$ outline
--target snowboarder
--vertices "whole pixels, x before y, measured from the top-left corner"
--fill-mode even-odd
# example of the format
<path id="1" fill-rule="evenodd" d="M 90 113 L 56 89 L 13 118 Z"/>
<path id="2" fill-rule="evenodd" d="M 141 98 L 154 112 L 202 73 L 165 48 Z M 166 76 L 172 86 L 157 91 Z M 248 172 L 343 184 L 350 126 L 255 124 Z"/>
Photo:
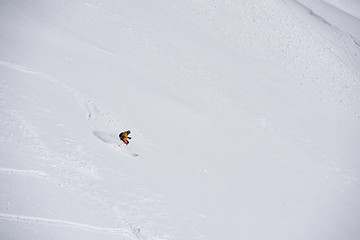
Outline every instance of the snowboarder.
<path id="1" fill-rule="evenodd" d="M 131 132 L 132 131 L 128 130 L 124 132 L 121 132 L 119 135 L 120 140 L 123 141 L 127 146 L 129 143 L 128 139 L 130 139 L 132 138 L 128 136 Z"/>

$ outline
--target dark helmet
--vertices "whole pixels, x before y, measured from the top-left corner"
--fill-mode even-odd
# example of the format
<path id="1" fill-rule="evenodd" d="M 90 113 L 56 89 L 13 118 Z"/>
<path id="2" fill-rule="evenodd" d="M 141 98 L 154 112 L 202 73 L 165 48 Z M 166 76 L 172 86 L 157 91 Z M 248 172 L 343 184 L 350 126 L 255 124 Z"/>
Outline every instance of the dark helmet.
<path id="1" fill-rule="evenodd" d="M 132 132 L 129 130 L 128 129 L 127 134 L 130 134 Z"/>

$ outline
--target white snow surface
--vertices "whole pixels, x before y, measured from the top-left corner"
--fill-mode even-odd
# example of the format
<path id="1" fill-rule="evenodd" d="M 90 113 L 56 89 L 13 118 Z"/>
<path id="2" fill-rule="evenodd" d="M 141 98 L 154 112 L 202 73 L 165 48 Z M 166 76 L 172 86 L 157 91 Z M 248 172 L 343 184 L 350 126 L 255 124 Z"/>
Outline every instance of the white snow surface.
<path id="1" fill-rule="evenodd" d="M 89 0 L 69 1 L 47 0 L 3 0 L 0 4 L 0 239 L 34 240 L 46 239 L 203 240 L 233 239 L 266 240 L 355 240 L 360 239 L 360 4 L 358 0 L 327 0 L 321 1 L 299 0 L 268 1 L 254 0 L 171 0 L 165 1 L 127 0 Z M 118 138 L 119 132 L 132 129 L 130 144 L 125 147 Z"/>

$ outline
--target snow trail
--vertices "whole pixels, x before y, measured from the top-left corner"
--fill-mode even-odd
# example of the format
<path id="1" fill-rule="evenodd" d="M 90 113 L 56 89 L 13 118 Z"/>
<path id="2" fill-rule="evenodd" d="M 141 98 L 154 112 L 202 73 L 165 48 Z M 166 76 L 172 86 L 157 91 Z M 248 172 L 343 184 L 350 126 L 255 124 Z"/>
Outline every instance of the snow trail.
<path id="1" fill-rule="evenodd" d="M 77 228 L 83 230 L 90 231 L 107 233 L 118 234 L 126 235 L 127 236 L 132 235 L 132 232 L 128 231 L 127 229 L 121 228 L 114 228 L 100 227 L 81 223 L 75 222 L 56 219 L 27 216 L 11 214 L 0 213 L 0 219 L 10 221 L 15 221 L 32 223 L 39 224 L 57 225 L 66 227 Z"/>
<path id="2" fill-rule="evenodd" d="M 47 177 L 48 175 L 48 174 L 42 171 L 30 170 L 10 169 L 12 168 L 0 168 L 0 173 L 15 174 L 24 175 L 28 175 L 38 177 Z"/>
<path id="3" fill-rule="evenodd" d="M 90 132 L 94 129 L 115 126 L 120 126 L 124 127 L 125 123 L 124 125 L 118 118 L 114 116 L 110 113 L 102 110 L 96 103 L 87 96 L 72 88 L 60 81 L 52 77 L 45 73 L 40 72 L 25 66 L 20 65 L 6 61 L 0 59 L 0 65 L 4 66 L 10 69 L 28 74 L 37 75 L 49 81 L 55 85 L 74 98 L 78 105 L 84 109 L 90 128 Z"/>

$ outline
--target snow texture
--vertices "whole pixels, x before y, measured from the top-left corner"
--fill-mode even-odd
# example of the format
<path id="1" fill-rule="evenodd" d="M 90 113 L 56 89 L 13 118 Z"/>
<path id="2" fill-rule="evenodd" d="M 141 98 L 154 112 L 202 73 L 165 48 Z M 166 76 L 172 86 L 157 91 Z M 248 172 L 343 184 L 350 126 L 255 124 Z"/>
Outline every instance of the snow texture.
<path id="1" fill-rule="evenodd" d="M 127 1 L 107 0 L 51 1 L 9 0 L 0 2 L 0 239 L 9 240 L 61 239 L 188 240 L 246 239 L 251 240 L 310 240 L 360 240 L 360 83 L 360 3 L 355 0 L 283 0 L 279 1 L 209 0 Z M 128 129 L 132 131 L 130 145 L 123 144 L 118 137 L 119 133 Z"/>

